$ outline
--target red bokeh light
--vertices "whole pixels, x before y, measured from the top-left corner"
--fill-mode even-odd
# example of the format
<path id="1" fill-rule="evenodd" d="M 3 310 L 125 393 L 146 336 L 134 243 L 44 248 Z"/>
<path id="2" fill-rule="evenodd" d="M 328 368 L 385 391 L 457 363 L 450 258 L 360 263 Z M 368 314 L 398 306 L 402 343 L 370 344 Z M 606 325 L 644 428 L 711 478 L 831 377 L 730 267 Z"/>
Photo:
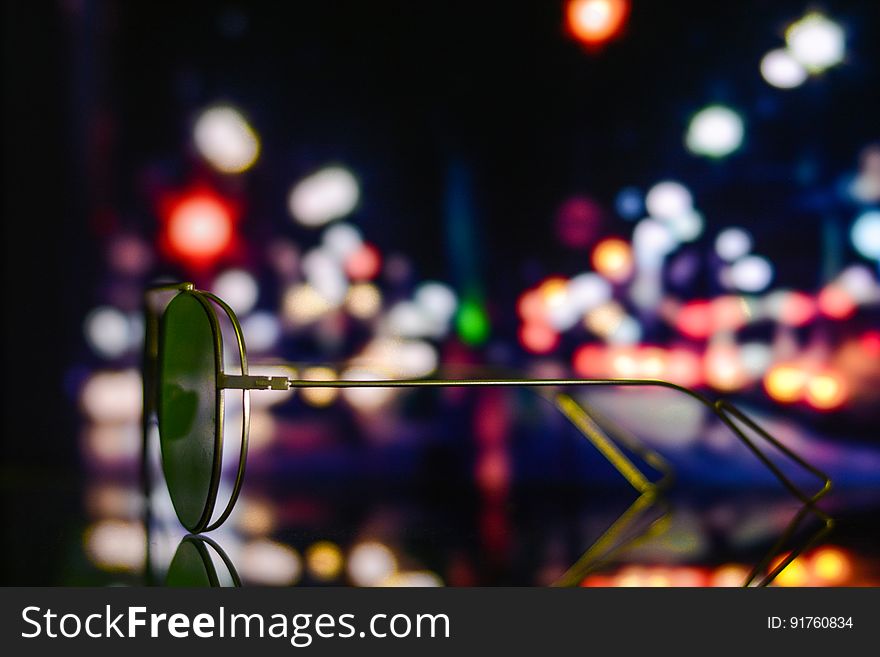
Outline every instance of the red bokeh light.
<path id="1" fill-rule="evenodd" d="M 373 279 L 380 273 L 382 261 L 381 255 L 376 247 L 370 244 L 365 244 L 356 251 L 350 255 L 345 264 L 345 269 L 348 276 L 355 281 L 365 281 Z"/>
<path id="2" fill-rule="evenodd" d="M 519 338 L 522 345 L 529 351 L 533 353 L 542 354 L 550 352 L 556 347 L 559 341 L 559 334 L 551 327 L 539 322 L 529 322 L 522 326 L 519 331 Z"/>
<path id="3" fill-rule="evenodd" d="M 711 304 L 706 301 L 695 301 L 684 304 L 680 310 L 676 320 L 676 324 L 680 332 L 690 337 L 698 339 L 703 339 L 711 335 L 714 329 L 714 322 L 712 308 Z"/>
<path id="4" fill-rule="evenodd" d="M 806 294 L 799 292 L 792 292 L 787 294 L 781 305 L 779 313 L 779 318 L 780 322 L 789 326 L 802 326 L 806 324 L 815 316 L 816 310 L 816 304 L 812 298 Z"/>
<path id="5" fill-rule="evenodd" d="M 164 224 L 161 240 L 163 249 L 170 257 L 195 267 L 205 267 L 210 265 L 229 250 L 235 239 L 234 225 L 235 221 L 235 214 L 229 202 L 210 191 L 201 190 L 188 192 L 175 197 L 165 204 L 162 213 Z"/>
<path id="6" fill-rule="evenodd" d="M 850 295 L 843 289 L 835 285 L 829 285 L 824 288 L 819 295 L 818 300 L 818 306 L 822 313 L 829 317 L 836 319 L 845 319 L 853 315 L 856 309 L 856 304 Z"/>

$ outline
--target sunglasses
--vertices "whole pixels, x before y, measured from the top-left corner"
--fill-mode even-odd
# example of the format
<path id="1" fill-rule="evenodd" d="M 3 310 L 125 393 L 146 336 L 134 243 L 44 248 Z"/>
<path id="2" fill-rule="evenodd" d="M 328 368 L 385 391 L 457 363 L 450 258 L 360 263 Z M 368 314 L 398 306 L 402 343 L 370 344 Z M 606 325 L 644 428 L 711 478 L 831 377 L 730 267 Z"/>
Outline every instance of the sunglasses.
<path id="1" fill-rule="evenodd" d="M 577 400 L 565 391 L 574 387 L 635 388 L 667 389 L 681 393 L 703 406 L 731 431 L 792 495 L 811 508 L 832 486 L 828 476 L 764 430 L 759 424 L 726 400 L 712 400 L 698 392 L 665 380 L 631 379 L 521 379 L 515 378 L 453 379 L 308 380 L 284 376 L 249 375 L 247 352 L 241 325 L 230 306 L 210 292 L 197 290 L 191 282 L 153 287 L 145 294 L 144 413 L 144 436 L 155 417 L 158 426 L 162 468 L 170 497 L 180 523 L 193 534 L 214 530 L 225 522 L 235 506 L 243 483 L 247 459 L 251 391 L 303 389 L 485 387 L 538 388 L 643 498 L 653 500 L 670 485 L 672 470 L 660 454 L 640 443 L 632 434 L 612 422 L 582 400 Z M 223 467 L 226 395 L 241 395 L 240 450 L 230 497 L 218 514 L 218 495 Z M 770 450 L 760 449 L 755 437 L 772 447 L 778 454 L 822 482 L 815 493 L 804 492 L 769 456 Z M 235 373 L 227 373 L 223 325 L 229 326 L 225 337 L 234 345 Z M 636 455 L 662 476 L 654 480 L 637 467 L 627 453 Z"/>

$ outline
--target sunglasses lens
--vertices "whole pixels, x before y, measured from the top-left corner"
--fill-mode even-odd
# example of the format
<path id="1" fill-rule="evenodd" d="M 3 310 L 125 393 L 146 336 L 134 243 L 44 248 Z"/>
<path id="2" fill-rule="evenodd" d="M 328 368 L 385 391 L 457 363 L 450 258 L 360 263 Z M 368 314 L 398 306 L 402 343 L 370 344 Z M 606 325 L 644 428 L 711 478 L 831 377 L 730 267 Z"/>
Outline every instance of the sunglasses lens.
<path id="1" fill-rule="evenodd" d="M 172 502 L 182 524 L 191 531 L 201 531 L 210 518 L 219 474 L 216 467 L 222 409 L 218 408 L 221 397 L 217 387 L 217 370 L 218 346 L 216 329 L 209 309 L 194 294 L 180 293 L 168 305 L 163 315 L 159 354 L 159 381 L 157 410 L 163 470 Z"/>

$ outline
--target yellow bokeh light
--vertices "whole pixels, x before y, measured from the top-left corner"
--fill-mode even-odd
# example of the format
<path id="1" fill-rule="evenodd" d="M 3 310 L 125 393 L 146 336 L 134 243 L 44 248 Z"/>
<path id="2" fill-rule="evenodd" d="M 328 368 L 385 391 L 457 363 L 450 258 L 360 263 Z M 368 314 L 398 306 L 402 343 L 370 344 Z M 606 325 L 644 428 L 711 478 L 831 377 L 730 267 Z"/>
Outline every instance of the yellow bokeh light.
<path id="1" fill-rule="evenodd" d="M 813 555 L 812 562 L 812 568 L 815 575 L 822 583 L 827 584 L 837 585 L 846 581 L 851 574 L 852 568 L 848 555 L 838 548 L 830 547 L 826 547 L 819 550 Z"/>
<path id="2" fill-rule="evenodd" d="M 312 406 L 319 407 L 327 406 L 333 402 L 338 396 L 338 390 L 334 388 L 303 388 L 301 392 L 303 399 Z M 304 370 L 302 376 L 303 380 L 312 381 L 334 381 L 338 379 L 335 371 L 327 367 L 311 367 Z"/>
<path id="3" fill-rule="evenodd" d="M 839 407 L 847 399 L 847 391 L 844 382 L 838 375 L 828 372 L 811 377 L 806 384 L 806 399 L 809 404 L 818 409 L 827 410 Z"/>
<path id="4" fill-rule="evenodd" d="M 766 391 L 774 400 L 782 402 L 795 402 L 802 398 L 807 381 L 807 374 L 801 369 L 793 365 L 777 365 L 770 369 L 764 377 L 764 386 Z"/>
<path id="5" fill-rule="evenodd" d="M 784 587 L 799 587 L 809 585 L 810 574 L 808 569 L 804 563 L 799 559 L 795 559 L 782 570 L 773 581 L 773 584 Z M 774 569 L 785 557 L 783 556 L 776 560 L 772 566 Z"/>
<path id="6" fill-rule="evenodd" d="M 361 319 L 369 319 L 375 317 L 381 309 L 382 298 L 379 290 L 373 283 L 359 283 L 350 287 L 346 296 L 345 305 L 349 313 L 355 317 Z"/>
<path id="7" fill-rule="evenodd" d="M 338 576 L 342 569 L 343 561 L 343 556 L 339 547 L 335 544 L 329 541 L 320 541 L 310 546 L 306 552 L 306 561 L 307 567 L 312 576 L 319 580 L 326 581 L 334 579 Z"/>

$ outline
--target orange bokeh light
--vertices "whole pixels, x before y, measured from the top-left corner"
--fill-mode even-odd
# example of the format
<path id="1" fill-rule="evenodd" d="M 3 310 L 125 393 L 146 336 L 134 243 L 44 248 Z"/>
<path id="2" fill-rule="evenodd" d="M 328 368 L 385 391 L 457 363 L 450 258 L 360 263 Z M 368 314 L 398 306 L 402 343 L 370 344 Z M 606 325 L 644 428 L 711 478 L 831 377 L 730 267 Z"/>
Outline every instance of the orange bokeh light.
<path id="1" fill-rule="evenodd" d="M 615 282 L 623 282 L 631 276 L 633 269 L 633 257 L 631 247 L 625 240 L 618 238 L 607 238 L 598 243 L 592 254 L 592 264 L 596 271 L 607 278 Z"/>
<path id="2" fill-rule="evenodd" d="M 566 21 L 569 32 L 580 41 L 589 46 L 597 46 L 615 37 L 621 30 L 628 16 L 630 8 L 629 0 L 570 0 L 566 9 Z"/>

